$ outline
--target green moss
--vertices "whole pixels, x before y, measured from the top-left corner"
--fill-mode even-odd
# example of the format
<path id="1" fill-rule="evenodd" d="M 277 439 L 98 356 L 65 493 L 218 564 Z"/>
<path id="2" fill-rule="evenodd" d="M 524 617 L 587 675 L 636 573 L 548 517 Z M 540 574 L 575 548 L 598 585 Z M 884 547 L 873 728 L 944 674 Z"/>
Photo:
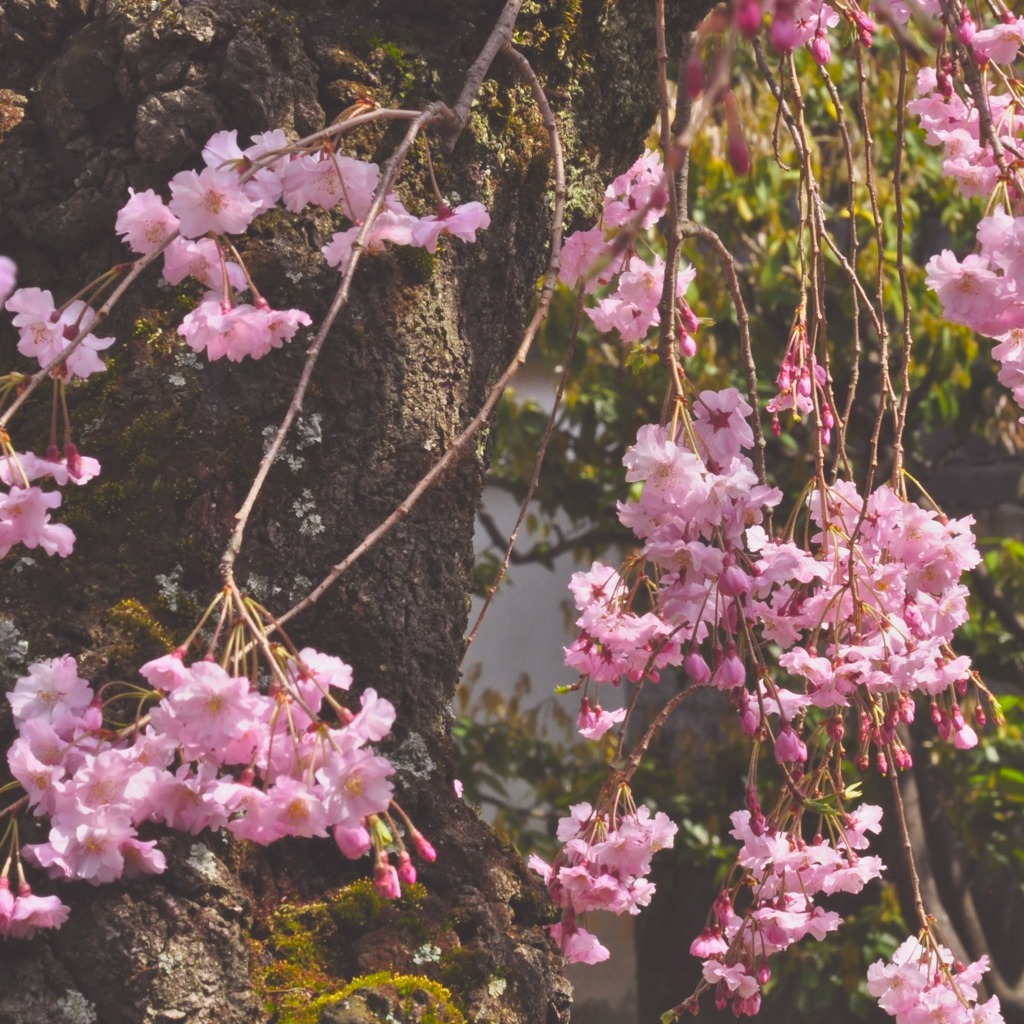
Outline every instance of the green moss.
<path id="1" fill-rule="evenodd" d="M 440 979 L 443 984 L 458 991 L 469 991 L 485 986 L 491 978 L 488 958 L 481 951 L 465 949 L 460 947 L 443 954 L 439 961 L 441 972 Z"/>
<path id="2" fill-rule="evenodd" d="M 415 279 L 411 281 L 412 285 L 428 283 L 434 276 L 437 260 L 436 254 L 431 254 L 424 248 L 408 246 L 408 247 L 395 247 L 395 257 L 401 270 Z"/>
<path id="3" fill-rule="evenodd" d="M 117 602 L 109 611 L 108 615 L 115 625 L 119 639 L 115 653 L 117 657 L 132 661 L 137 660 L 139 654 L 149 654 L 156 645 L 167 651 L 174 646 L 174 638 L 143 604 L 134 598 L 128 598 Z"/>
<path id="4" fill-rule="evenodd" d="M 582 0 L 526 0 L 521 9 L 513 37 L 515 44 L 522 48 L 552 51 L 560 61 L 565 61 L 578 28 L 582 12 Z"/>
<path id="5" fill-rule="evenodd" d="M 369 932 L 381 935 L 381 948 L 394 950 L 394 961 L 405 962 L 407 950 L 420 944 L 429 926 L 422 910 L 427 893 L 420 884 L 407 887 L 398 901 L 387 900 L 378 895 L 370 879 L 362 879 L 316 902 L 284 906 L 271 914 L 265 923 L 270 936 L 256 945 L 253 961 L 261 964 L 254 979 L 256 990 L 261 993 L 269 1012 L 281 1024 L 317 1024 L 320 1008 L 337 999 L 358 967 L 351 957 L 354 942 Z M 439 1023 L 456 1018 L 435 1017 Z"/>
<path id="6" fill-rule="evenodd" d="M 324 1007 L 339 1004 L 364 992 L 377 996 L 375 1002 L 386 1001 L 389 1006 L 387 1017 L 401 1024 L 465 1024 L 465 1017 L 455 1003 L 451 992 L 444 986 L 424 976 L 396 974 L 389 972 L 378 972 L 355 979 L 339 992 L 322 998 L 311 1005 L 310 1010 L 316 1010 L 317 1016 L 310 1019 L 314 1023 Z"/>
<path id="7" fill-rule="evenodd" d="M 420 57 L 411 55 L 404 50 L 397 42 L 376 37 L 368 37 L 366 41 L 372 51 L 371 62 L 379 65 L 392 81 L 400 96 L 405 96 L 412 92 L 425 78 L 427 69 L 425 63 Z"/>

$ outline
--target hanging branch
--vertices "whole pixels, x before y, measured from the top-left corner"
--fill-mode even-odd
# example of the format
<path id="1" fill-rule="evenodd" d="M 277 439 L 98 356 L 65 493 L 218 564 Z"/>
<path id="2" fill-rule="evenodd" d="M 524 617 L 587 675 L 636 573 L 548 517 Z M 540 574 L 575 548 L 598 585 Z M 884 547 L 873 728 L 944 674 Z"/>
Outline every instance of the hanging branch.
<path id="1" fill-rule="evenodd" d="M 470 108 L 497 54 L 511 45 L 512 34 L 523 0 L 506 0 L 505 6 L 483 48 L 466 75 L 463 88 L 450 113 L 450 120 L 443 132 L 446 147 L 451 153 L 467 121 Z"/>
<path id="2" fill-rule="evenodd" d="M 557 420 L 557 416 L 570 373 L 582 315 L 582 303 L 578 302 L 569 342 L 564 359 L 564 368 L 557 385 L 551 411 L 541 439 L 529 485 L 507 543 L 502 561 L 489 588 L 484 604 L 464 642 L 463 661 L 491 607 L 497 591 L 507 572 L 518 536 L 539 482 L 541 469 Z M 523 54 L 506 44 L 503 53 L 515 62 L 521 75 L 528 81 L 548 132 L 554 168 L 556 197 L 556 214 L 553 222 L 551 243 L 552 263 L 556 277 L 562 244 L 561 227 L 565 188 L 562 150 L 556 122 L 545 93 L 532 68 Z"/>
<path id="3" fill-rule="evenodd" d="M 281 624 L 313 605 L 350 567 L 400 522 L 405 518 L 423 495 L 467 448 L 470 441 L 488 420 L 510 381 L 524 362 L 538 330 L 545 320 L 557 282 L 565 201 L 565 176 L 561 145 L 554 119 L 542 90 L 523 55 L 508 45 L 505 52 L 515 61 L 531 83 L 537 103 L 544 115 L 552 146 L 552 157 L 555 185 L 549 261 L 537 308 L 526 329 L 514 357 L 491 390 L 479 412 L 457 437 L 436 464 L 420 479 L 407 496 L 381 524 L 367 535 L 357 547 L 331 570 L 317 586 L 278 619 Z"/>
<path id="4" fill-rule="evenodd" d="M 235 517 L 235 526 L 221 560 L 220 568 L 226 584 L 233 579 L 233 567 L 241 547 L 247 522 L 271 467 L 278 455 L 289 430 L 298 414 L 329 331 L 348 300 L 352 280 L 367 238 L 411 146 L 421 131 L 431 123 L 447 120 L 448 113 L 442 104 L 432 104 L 419 114 L 410 124 L 402 141 L 384 166 L 374 197 L 353 246 L 345 273 L 329 309 L 308 351 L 300 378 L 287 411 L 261 462 L 247 496 Z"/>

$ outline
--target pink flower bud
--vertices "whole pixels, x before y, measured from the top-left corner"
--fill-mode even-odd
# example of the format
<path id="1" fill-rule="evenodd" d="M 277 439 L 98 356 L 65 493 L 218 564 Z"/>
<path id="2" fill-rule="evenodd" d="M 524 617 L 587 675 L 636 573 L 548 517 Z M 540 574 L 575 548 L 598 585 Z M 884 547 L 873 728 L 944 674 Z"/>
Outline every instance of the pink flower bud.
<path id="1" fill-rule="evenodd" d="M 819 28 L 816 33 L 809 47 L 813 58 L 819 66 L 824 66 L 828 64 L 831 59 L 832 54 L 829 41 L 823 29 Z"/>
<path id="2" fill-rule="evenodd" d="M 871 18 L 868 16 L 856 6 L 852 6 L 852 17 L 856 27 L 859 41 L 864 47 L 870 47 L 873 42 L 873 36 L 875 29 L 875 25 Z"/>
<path id="3" fill-rule="evenodd" d="M 912 767 L 913 763 L 912 757 L 909 751 L 901 747 L 895 750 L 894 757 L 897 769 L 901 771 L 905 771 Z"/>
<path id="4" fill-rule="evenodd" d="M 705 660 L 698 651 L 694 647 L 685 658 L 683 664 L 684 670 L 691 679 L 698 685 L 704 685 L 711 679 L 711 671 Z"/>
<path id="5" fill-rule="evenodd" d="M 749 149 L 744 138 L 738 127 L 734 130 L 730 124 L 727 139 L 727 157 L 735 175 L 742 177 L 746 176 L 750 173 L 751 163 Z"/>
<path id="6" fill-rule="evenodd" d="M 775 744 L 775 756 L 778 763 L 791 762 L 802 762 L 806 761 L 808 754 L 806 746 L 787 721 L 777 736 Z"/>
<path id="7" fill-rule="evenodd" d="M 726 656 L 722 661 L 715 675 L 714 685 L 722 689 L 729 689 L 743 685 L 746 680 L 746 668 L 738 656 L 735 644 L 730 643 Z"/>
<path id="8" fill-rule="evenodd" d="M 737 0 L 735 7 L 735 19 L 738 30 L 748 39 L 754 38 L 760 30 L 762 19 L 762 12 L 759 0 Z"/>
<path id="9" fill-rule="evenodd" d="M 976 33 L 976 29 L 970 10 L 964 9 L 960 23 L 956 31 L 956 36 L 963 45 L 970 46 Z"/>
<path id="10" fill-rule="evenodd" d="M 351 827 L 338 826 L 333 829 L 333 837 L 341 852 L 350 859 L 357 859 L 369 851 L 371 847 L 371 838 L 367 829 L 361 826 Z"/>
<path id="11" fill-rule="evenodd" d="M 751 583 L 749 577 L 737 566 L 733 564 L 725 568 L 718 580 L 719 591 L 723 596 L 734 598 L 747 593 Z"/>
<path id="12" fill-rule="evenodd" d="M 402 893 L 398 874 L 395 867 L 385 861 L 375 867 L 374 880 L 374 886 L 379 895 L 387 899 L 398 899 Z"/>
<path id="13" fill-rule="evenodd" d="M 436 850 L 431 844 L 420 832 L 413 830 L 411 836 L 418 853 L 424 860 L 431 863 L 435 861 L 437 857 Z"/>
<path id="14" fill-rule="evenodd" d="M 400 881 L 408 885 L 415 884 L 417 877 L 417 873 L 410 856 L 407 851 L 402 850 L 398 856 L 398 866 L 397 873 Z"/>

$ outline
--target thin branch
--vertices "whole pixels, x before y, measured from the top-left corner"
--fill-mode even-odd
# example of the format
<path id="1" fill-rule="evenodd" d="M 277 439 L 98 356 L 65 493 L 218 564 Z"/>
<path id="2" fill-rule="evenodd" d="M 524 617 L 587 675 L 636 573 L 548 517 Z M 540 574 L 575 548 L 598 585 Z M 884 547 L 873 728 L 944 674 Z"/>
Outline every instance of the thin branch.
<path id="1" fill-rule="evenodd" d="M 564 367 L 557 386 L 550 415 L 543 434 L 535 461 L 532 476 L 513 528 L 509 536 L 504 556 L 475 622 L 464 642 L 463 661 L 492 605 L 497 591 L 507 572 L 515 544 L 538 485 L 544 458 L 554 430 L 565 386 L 569 377 L 582 314 L 582 294 L 580 294 L 570 339 L 564 359 Z M 564 208 L 565 185 L 561 146 L 556 121 L 543 89 L 532 68 L 523 54 L 506 44 L 502 52 L 517 64 L 518 70 L 529 82 L 549 136 L 553 159 L 557 208 L 560 202 Z M 552 226 L 551 251 L 556 267 L 560 257 L 562 213 L 558 209 Z"/>
<path id="2" fill-rule="evenodd" d="M 367 535 L 349 555 L 335 566 L 313 590 L 278 619 L 278 624 L 283 624 L 312 605 L 360 558 L 394 527 L 406 517 L 424 494 L 468 447 L 470 441 L 488 420 L 510 381 L 524 362 L 538 330 L 546 318 L 558 277 L 565 199 L 565 177 L 562 150 L 554 119 L 546 99 L 524 56 L 507 44 L 504 50 L 519 66 L 530 79 L 538 105 L 543 112 L 553 147 L 552 158 L 555 183 L 555 196 L 548 267 L 536 310 L 525 330 L 517 352 L 488 395 L 479 412 L 453 442 L 446 452 L 413 488 L 407 496 L 381 524 Z"/>
<path id="3" fill-rule="evenodd" d="M 221 560 L 221 572 L 226 582 L 230 581 L 249 517 L 268 474 L 279 453 L 289 429 L 300 411 L 317 362 L 329 332 L 349 296 L 353 276 L 364 248 L 365 242 L 413 142 L 427 124 L 447 117 L 447 112 L 439 105 L 430 105 L 411 122 L 405 136 L 385 165 L 370 207 L 352 248 L 347 268 L 330 307 L 308 351 L 301 375 L 288 409 L 270 445 L 261 462 L 247 496 L 235 517 L 235 526 Z"/>
<path id="4" fill-rule="evenodd" d="M 717 256 L 725 274 L 727 286 L 735 308 L 740 335 L 741 351 L 746 374 L 747 396 L 754 413 L 752 424 L 755 442 L 755 466 L 759 482 L 766 484 L 765 452 L 766 444 L 762 429 L 759 407 L 756 364 L 753 356 L 749 325 L 749 316 L 742 294 L 732 254 L 714 231 L 704 225 L 688 220 L 679 225 L 683 237 L 697 237 L 709 244 Z"/>
<path id="5" fill-rule="evenodd" d="M 523 552 L 512 551 L 506 554 L 511 565 L 526 565 L 542 563 L 559 557 L 563 554 L 577 550 L 582 547 L 604 546 L 622 543 L 630 538 L 624 529 L 595 528 L 568 537 L 559 533 L 559 540 L 550 544 L 535 544 L 530 550 Z M 494 517 L 481 509 L 477 514 L 478 521 L 491 542 L 496 546 L 507 546 L 508 535 L 505 530 L 500 529 Z"/>
<path id="6" fill-rule="evenodd" d="M 68 359 L 90 334 L 94 331 L 105 321 L 116 304 L 141 274 L 164 250 L 178 235 L 177 231 L 166 238 L 154 252 L 144 255 L 133 263 L 128 273 L 96 313 L 79 331 L 71 342 L 55 359 L 35 373 L 0 418 L 0 429 L 6 428 L 12 417 L 43 381 L 49 377 L 52 371 L 65 364 Z"/>
<path id="7" fill-rule="evenodd" d="M 494 59 L 503 48 L 510 46 L 514 24 L 522 5 L 523 0 L 506 0 L 506 5 L 479 55 L 466 74 L 462 91 L 450 111 L 450 125 L 443 133 L 446 147 L 451 153 L 467 121 L 470 108 Z"/>

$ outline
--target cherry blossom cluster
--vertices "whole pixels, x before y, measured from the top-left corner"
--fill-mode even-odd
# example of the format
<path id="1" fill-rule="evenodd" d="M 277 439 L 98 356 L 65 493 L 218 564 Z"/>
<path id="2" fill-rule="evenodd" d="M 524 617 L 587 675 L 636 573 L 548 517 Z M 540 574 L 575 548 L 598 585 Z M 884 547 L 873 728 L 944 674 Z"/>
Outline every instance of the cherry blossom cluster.
<path id="1" fill-rule="evenodd" d="M 642 343 L 651 328 L 660 324 L 659 306 L 664 285 L 665 265 L 663 258 L 655 253 L 644 257 L 633 244 L 621 249 L 614 244 L 614 238 L 624 227 L 642 231 L 652 228 L 663 214 L 668 201 L 662 157 L 658 151 L 648 151 L 627 171 L 615 179 L 606 189 L 600 225 L 588 230 L 575 232 L 567 236 L 562 252 L 559 280 L 571 288 L 582 287 L 585 294 L 592 295 L 600 289 L 602 295 L 594 305 L 585 307 L 586 314 L 601 332 L 618 334 L 623 342 Z M 699 323 L 683 296 L 697 273 L 693 267 L 682 267 L 677 275 L 676 299 L 681 325 L 680 346 L 684 355 L 693 355 L 697 347 L 692 335 Z"/>
<path id="2" fill-rule="evenodd" d="M 814 414 L 819 426 L 822 445 L 829 445 L 835 420 L 826 389 L 828 379 L 826 370 L 818 361 L 808 338 L 805 309 L 801 306 L 790 335 L 776 382 L 778 392 L 766 405 L 766 411 L 772 414 L 771 429 L 776 437 L 781 433 L 780 411 L 792 410 L 795 419 Z"/>
<path id="3" fill-rule="evenodd" d="M 287 836 L 332 836 L 344 855 L 355 858 L 374 850 L 376 887 L 386 896 L 398 896 L 400 881 L 415 881 L 415 867 L 395 828 L 385 825 L 392 799 L 392 764 L 370 747 L 388 734 L 395 717 L 394 707 L 370 688 L 361 695 L 359 712 L 349 711 L 335 695 L 352 687 L 352 670 L 341 660 L 307 648 L 292 656 L 281 656 L 281 671 L 267 691 L 209 659 L 186 665 L 182 649 L 148 663 L 139 671 L 152 689 L 132 690 L 132 699 L 154 702 L 146 718 L 116 730 L 105 718 L 102 697 L 79 675 L 74 657 L 66 656 L 33 664 L 7 696 L 19 734 L 6 755 L 10 772 L 25 791 L 28 809 L 48 822 L 47 840 L 16 848 L 12 855 L 44 870 L 51 878 L 101 883 L 164 871 L 167 862 L 154 839 L 139 839 L 139 827 L 155 822 L 188 833 L 224 829 L 236 837 L 265 845 Z M 27 934 L 44 924 L 42 911 L 29 913 L 30 901 L 10 917 L 9 935 Z M 434 859 L 431 845 L 406 821 L 408 838 L 425 858 Z M 59 925 L 67 913 L 54 910 L 50 925 Z M 397 847 L 398 867 L 390 863 L 388 846 Z M 19 897 L 31 897 L 23 878 Z M 0 893 L 0 923 L 5 907 Z"/>
<path id="4" fill-rule="evenodd" d="M 657 581 L 652 610 L 639 615 L 629 610 L 634 594 L 615 569 L 595 562 L 589 572 L 574 574 L 570 588 L 581 614 L 576 623 L 582 633 L 566 651 L 566 663 L 596 683 L 658 679 L 658 669 L 681 664 L 692 679 L 728 690 L 743 683 L 747 673 L 737 653 L 738 631 L 742 621 L 736 599 L 750 591 L 753 580 L 743 567 L 745 530 L 761 521 L 765 510 L 781 501 L 781 491 L 759 484 L 751 462 L 742 452 L 753 444 L 753 434 L 747 419 L 753 411 L 734 388 L 703 392 L 694 400 L 694 412 L 685 430 L 645 425 L 624 458 L 627 482 L 644 484 L 640 497 L 619 505 L 619 518 L 644 544 L 642 555 L 653 564 Z M 588 703 L 581 709 L 581 732 L 595 740 L 616 723 L 609 713 Z M 713 634 L 713 668 L 698 649 Z"/>
<path id="5" fill-rule="evenodd" d="M 46 367 L 58 359 L 97 317 L 96 311 L 81 299 L 75 299 L 57 308 L 51 291 L 33 287 L 15 289 L 6 300 L 5 308 L 14 314 L 13 323 L 19 334 L 18 351 L 27 357 L 36 359 L 41 367 Z M 67 379 L 83 378 L 104 370 L 105 365 L 97 353 L 110 347 L 116 340 L 112 337 L 97 337 L 91 333 L 87 333 L 66 358 L 62 371 Z"/>
<path id="6" fill-rule="evenodd" d="M 611 807 L 599 811 L 586 802 L 573 806 L 568 817 L 560 819 L 557 836 L 565 845 L 552 865 L 535 854 L 530 857 L 529 866 L 542 876 L 554 902 L 563 909 L 562 921 L 549 929 L 568 961 L 593 964 L 608 959 L 609 952 L 590 931 L 580 925 L 579 915 L 598 910 L 635 914 L 648 904 L 656 886 L 646 878 L 654 852 L 672 847 L 677 828 L 661 811 L 652 815 L 644 805 L 621 814 L 616 808 L 623 802 L 631 805 L 628 789 L 621 789 Z"/>
<path id="7" fill-rule="evenodd" d="M 716 905 L 716 923 L 693 944 L 718 1002 L 740 1015 L 757 1012 L 769 957 L 808 934 L 820 939 L 839 925 L 839 915 L 814 905 L 814 895 L 858 891 L 883 870 L 879 858 L 862 855 L 866 832 L 878 830 L 879 811 L 867 805 L 846 816 L 825 812 L 824 777 L 813 768 L 809 750 L 813 736 L 823 764 L 844 753 L 845 716 L 852 711 L 858 726 L 857 763 L 866 770 L 872 747 L 880 773 L 911 764 L 896 728 L 914 718 L 914 694 L 926 696 L 938 734 L 962 748 L 978 743 L 961 703 L 971 681 L 970 661 L 951 652 L 953 633 L 967 618 L 963 572 L 979 563 L 969 517 L 957 521 L 915 504 L 886 484 L 865 498 L 846 480 L 811 489 L 805 501 L 805 544 L 771 537 L 763 524 L 782 493 L 760 483 L 745 450 L 753 445 L 752 409 L 735 389 L 700 392 L 668 427 L 645 425 L 624 458 L 626 481 L 643 489 L 619 508 L 619 518 L 643 544 L 641 555 L 629 562 L 632 584 L 617 569 L 598 563 L 571 578 L 581 634 L 566 650 L 566 662 L 585 677 L 578 727 L 585 737 L 599 739 L 625 718 L 622 712 L 607 712 L 588 694 L 592 684 L 655 681 L 664 667 L 680 665 L 693 684 L 723 690 L 737 710 L 741 727 L 758 745 L 770 742 L 790 781 L 794 797 L 816 807 L 829 823 L 828 837 L 805 843 L 797 820 L 766 821 L 752 785 L 747 810 L 733 816 L 744 882 L 725 891 Z M 545 875 L 572 937 L 576 912 L 596 908 L 597 896 L 562 895 L 559 869 Z M 587 962 L 598 953 L 588 937 L 562 943 L 567 955 Z M 575 869 L 579 853 L 562 835 L 561 859 Z M 771 644 L 782 651 L 773 672 L 758 651 Z M 601 909 L 633 910 L 637 904 L 619 896 Z M 740 888 L 746 895 L 741 913 L 733 905 Z M 649 610 L 632 611 L 639 593 Z"/>
<path id="8" fill-rule="evenodd" d="M 807 48 L 818 65 L 827 65 L 832 58 L 832 46 L 827 33 L 843 24 L 852 30 L 860 46 L 871 47 L 876 30 L 876 18 L 904 25 L 914 13 L 936 17 L 941 11 L 939 0 L 872 0 L 873 18 L 856 3 L 845 0 L 837 0 L 832 4 L 816 0 L 734 0 L 731 12 L 736 28 L 749 39 L 758 35 L 766 19 L 768 23 L 768 36 L 774 48 L 782 53 L 788 53 L 802 46 Z"/>
<path id="9" fill-rule="evenodd" d="M 896 1019 L 897 1024 L 927 1024 L 940 1021 L 944 1024 L 1004 1024 L 999 998 L 995 995 L 978 1005 L 978 983 L 990 967 L 987 955 L 966 966 L 956 962 L 950 950 L 927 935 L 921 938 L 908 937 L 897 950 L 888 964 L 880 960 L 869 967 L 867 987 L 869 993 L 878 999 L 880 1007 Z"/>
<path id="10" fill-rule="evenodd" d="M 69 556 L 76 540 L 73 531 L 65 525 L 51 522 L 50 513 L 62 504 L 62 494 L 58 491 L 42 489 L 35 481 L 47 480 L 62 488 L 69 484 L 84 485 L 100 473 L 100 465 L 96 459 L 82 455 L 68 436 L 62 451 L 57 447 L 55 435 L 43 457 L 30 452 L 16 452 L 6 432 L 0 429 L 0 484 L 8 490 L 0 489 L 0 558 L 6 555 L 18 544 L 31 549 L 41 549 L 49 555 Z M 12 375 L 15 388 L 20 375 Z"/>
<path id="11" fill-rule="evenodd" d="M 789 542 L 769 540 L 760 528 L 748 531 L 748 546 L 759 555 L 746 614 L 757 617 L 765 638 L 786 650 L 778 662 L 799 683 L 796 692 L 760 686 L 765 703 L 788 720 L 809 707 L 832 710 L 855 706 L 862 710 L 862 761 L 869 741 L 881 748 L 893 745 L 905 768 L 909 762 L 895 735 L 897 724 L 913 720 L 912 694 L 921 693 L 943 704 L 942 717 L 958 722 L 954 740 L 959 748 L 975 746 L 978 736 L 964 720 L 957 700 L 966 690 L 970 674 L 970 659 L 953 656 L 950 646 L 955 630 L 967 620 L 967 588 L 960 583 L 961 574 L 981 561 L 970 528 L 973 518 L 949 519 L 901 497 L 888 485 L 879 488 L 865 501 L 852 484 L 842 481 L 808 496 L 809 519 L 820 531 L 810 539 L 817 549 L 813 554 Z"/>
<path id="12" fill-rule="evenodd" d="M 40 548 L 49 555 L 69 556 L 73 548 L 75 535 L 67 525 L 51 522 L 50 512 L 61 505 L 62 497 L 59 491 L 46 491 L 31 482 L 43 478 L 49 478 L 62 487 L 70 481 L 82 485 L 99 473 L 99 466 L 95 459 L 79 455 L 76 448 L 69 442 L 62 457 L 54 445 L 44 459 L 27 453 L 0 450 L 0 481 L 10 489 L 0 492 L 0 558 L 9 553 L 14 546 L 20 544 L 31 549 Z"/>
<path id="13" fill-rule="evenodd" d="M 919 118 L 927 143 L 944 148 L 943 173 L 955 180 L 963 195 L 989 198 L 988 213 L 977 225 L 977 250 L 960 259 L 948 249 L 928 260 L 926 281 L 941 301 L 945 317 L 997 341 L 992 354 L 1000 363 L 999 381 L 1012 391 L 1017 404 L 1024 407 L 1024 224 L 1018 158 L 1024 139 L 1021 127 L 1024 110 L 1018 89 L 1005 87 L 1005 83 L 1016 83 L 1011 71 L 983 77 L 984 96 L 993 132 L 1004 154 L 1003 168 L 982 128 L 982 118 L 974 98 L 964 89 L 958 92 L 954 69 L 948 60 L 918 73 L 918 97 L 907 106 Z M 981 64 L 1008 64 L 1017 57 L 1024 35 L 1024 17 L 1010 17 L 989 29 L 977 30 L 967 9 L 957 35 Z"/>
<path id="14" fill-rule="evenodd" d="M 812 842 L 805 842 L 793 825 L 781 830 L 767 822 L 753 793 L 748 800 L 755 809 L 732 813 L 732 836 L 742 843 L 737 862 L 742 871 L 740 881 L 720 892 L 712 911 L 714 921 L 692 943 L 690 953 L 703 959 L 703 979 L 714 991 L 718 1009 L 730 1007 L 735 1016 L 754 1016 L 760 1008 L 761 991 L 771 978 L 769 958 L 809 935 L 820 941 L 841 925 L 840 915 L 813 903 L 816 894 L 859 893 L 869 881 L 880 876 L 884 866 L 878 857 L 860 854 L 868 845 L 867 833 L 880 831 L 881 807 L 862 805 L 843 819 L 830 819 L 838 835 L 831 841 L 818 834 Z M 742 899 L 742 912 L 735 904 Z"/>
<path id="15" fill-rule="evenodd" d="M 251 146 L 241 149 L 234 130 L 214 134 L 203 150 L 204 170 L 180 172 L 170 180 L 171 199 L 166 202 L 152 190 L 134 194 L 118 214 L 116 229 L 135 252 L 145 255 L 164 250 L 164 277 L 171 285 L 193 276 L 210 289 L 198 307 L 186 316 L 178 331 L 194 351 L 204 351 L 211 360 L 225 357 L 233 361 L 261 357 L 292 339 L 300 328 L 311 325 L 310 315 L 300 310 L 274 310 L 259 293 L 242 265 L 226 257 L 224 237 L 245 232 L 256 217 L 280 205 L 295 214 L 310 206 L 341 212 L 354 226 L 335 234 L 322 251 L 329 264 L 345 272 L 353 245 L 370 210 L 380 176 L 377 164 L 338 154 L 329 143 L 312 152 L 295 150 L 280 129 L 253 137 Z M 489 214 L 477 201 L 452 209 L 440 202 L 436 213 L 420 218 L 409 213 L 395 195 L 389 193 L 364 242 L 367 250 L 381 249 L 384 243 L 419 246 L 433 253 L 442 232 L 474 242 L 477 230 L 489 226 Z M 251 302 L 239 302 L 238 292 L 251 291 Z"/>
<path id="16" fill-rule="evenodd" d="M 9 850 L 0 877 L 0 935 L 30 936 L 36 928 L 60 926 L 68 912 L 56 897 L 35 897 L 23 874 L 25 861 L 57 879 L 102 882 L 165 870 L 156 840 L 139 838 L 139 829 L 154 823 L 193 833 L 224 828 L 238 838 L 266 844 L 287 836 L 331 836 L 349 858 L 373 852 L 375 885 L 388 898 L 416 879 L 416 869 L 401 833 L 426 861 L 437 854 L 392 799 L 392 765 L 371 748 L 390 731 L 395 709 L 369 689 L 354 714 L 336 696 L 351 686 L 351 669 L 335 657 L 270 644 L 254 621 L 265 615 L 229 586 L 207 613 L 230 593 L 239 617 L 233 631 L 257 630 L 246 642 L 261 650 L 271 682 L 233 673 L 211 657 L 185 665 L 186 647 L 141 668 L 147 684 L 105 698 L 80 677 L 71 656 L 35 663 L 7 697 L 19 732 L 6 761 L 24 796 L 0 811 L 12 821 L 4 836 Z M 117 217 L 116 230 L 141 258 L 132 274 L 162 254 L 164 281 L 173 286 L 192 276 L 209 290 L 177 331 L 193 349 L 216 359 L 260 358 L 312 323 L 302 310 L 274 310 L 258 291 L 229 237 L 246 231 L 256 217 L 279 206 L 295 214 L 312 205 L 341 214 L 352 224 L 322 249 L 329 264 L 346 273 L 358 236 L 371 252 L 387 243 L 420 246 L 433 254 L 443 233 L 473 242 L 490 217 L 479 202 L 451 208 L 439 198 L 434 214 L 414 217 L 391 192 L 371 224 L 366 224 L 381 179 L 377 165 L 339 154 L 329 140 L 290 144 L 282 131 L 271 131 L 241 149 L 235 132 L 218 132 L 203 149 L 204 169 L 174 175 L 167 202 L 153 191 L 133 192 Z M 65 386 L 105 368 L 98 354 L 114 342 L 92 333 L 110 309 L 92 304 L 128 267 L 117 266 L 59 307 L 49 290 L 17 287 L 17 267 L 0 255 L 0 302 L 13 316 L 20 354 L 36 359 L 53 380 L 55 414 L 46 456 L 16 451 L 6 430 L 0 432 L 0 558 L 18 544 L 66 557 L 75 539 L 69 527 L 49 521 L 62 496 L 34 484 L 47 477 L 59 487 L 89 482 L 101 468 L 72 442 Z M 46 821 L 45 841 L 20 844 L 16 818 L 24 808 Z M 13 372 L 0 378 L 0 405 L 38 380 Z M 150 711 L 126 724 L 108 717 L 125 699 Z M 58 409 L 64 420 L 64 448 L 57 447 Z M 11 865 L 16 869 L 17 895 L 11 893 Z"/>

